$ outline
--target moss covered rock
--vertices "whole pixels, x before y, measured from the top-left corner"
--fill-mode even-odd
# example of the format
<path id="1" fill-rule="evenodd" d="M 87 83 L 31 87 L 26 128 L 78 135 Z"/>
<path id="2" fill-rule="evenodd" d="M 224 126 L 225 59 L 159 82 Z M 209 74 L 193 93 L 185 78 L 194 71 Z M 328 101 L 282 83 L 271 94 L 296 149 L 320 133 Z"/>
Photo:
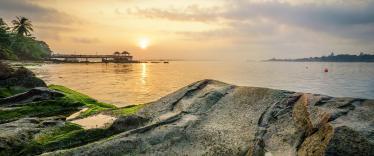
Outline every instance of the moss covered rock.
<path id="1" fill-rule="evenodd" d="M 55 85 L 51 85 L 47 88 L 44 82 L 36 77 L 32 72 L 23 67 L 15 68 L 5 64 L 0 64 L 0 86 L 0 155 L 34 155 L 55 150 L 69 148 L 86 144 L 115 134 L 121 131 L 117 129 L 98 128 L 92 129 L 84 129 L 80 126 L 66 121 L 66 117 L 85 108 L 78 118 L 84 118 L 105 111 L 111 112 L 115 110 L 119 111 L 114 105 L 103 103 L 80 93 L 62 86 Z M 135 113 L 135 109 L 120 109 L 128 113 Z"/>
<path id="2" fill-rule="evenodd" d="M 374 153 L 373 132 L 374 101 L 370 100 L 350 98 L 337 98 L 320 95 L 308 94 L 262 88 L 235 86 L 212 80 L 204 80 L 192 84 L 158 100 L 145 105 L 136 115 L 141 117 L 141 121 L 146 120 L 143 125 L 133 124 L 139 118 L 122 118 L 118 123 L 125 125 L 135 125 L 136 128 L 127 130 L 117 135 L 79 147 L 51 152 L 43 155 L 257 155 L 365 155 L 370 155 Z"/>

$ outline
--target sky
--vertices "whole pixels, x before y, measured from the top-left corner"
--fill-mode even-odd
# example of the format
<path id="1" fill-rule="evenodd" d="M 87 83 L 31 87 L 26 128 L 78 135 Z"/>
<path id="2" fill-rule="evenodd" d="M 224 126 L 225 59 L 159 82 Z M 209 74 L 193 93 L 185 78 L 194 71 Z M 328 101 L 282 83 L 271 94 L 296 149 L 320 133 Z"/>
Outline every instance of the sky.
<path id="1" fill-rule="evenodd" d="M 339 54 L 345 53 L 356 54 L 362 52 L 374 54 L 374 0 L 234 0 L 114 0 L 0 0 L 0 15 L 8 24 L 17 16 L 24 16 L 30 19 L 34 26 L 33 36 L 40 40 L 46 41 L 55 53 L 78 54 L 110 54 L 116 51 L 129 51 L 137 59 L 184 59 L 213 60 L 260 60 L 272 58 L 296 58 L 327 55 L 332 52 Z"/>

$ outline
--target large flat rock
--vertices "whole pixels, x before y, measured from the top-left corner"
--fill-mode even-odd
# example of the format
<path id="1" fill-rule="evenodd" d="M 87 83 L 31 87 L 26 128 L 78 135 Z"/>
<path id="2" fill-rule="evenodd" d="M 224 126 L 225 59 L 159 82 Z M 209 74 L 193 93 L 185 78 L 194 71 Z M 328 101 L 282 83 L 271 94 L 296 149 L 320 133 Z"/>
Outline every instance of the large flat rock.
<path id="1" fill-rule="evenodd" d="M 370 100 L 350 98 L 337 98 L 321 95 L 300 93 L 262 88 L 236 86 L 212 80 L 202 80 L 185 87 L 154 102 L 150 103 L 136 115 L 145 119 L 139 127 L 121 133 L 112 137 L 75 148 L 48 153 L 44 155 L 266 155 L 372 155 L 374 151 L 374 101 Z"/>

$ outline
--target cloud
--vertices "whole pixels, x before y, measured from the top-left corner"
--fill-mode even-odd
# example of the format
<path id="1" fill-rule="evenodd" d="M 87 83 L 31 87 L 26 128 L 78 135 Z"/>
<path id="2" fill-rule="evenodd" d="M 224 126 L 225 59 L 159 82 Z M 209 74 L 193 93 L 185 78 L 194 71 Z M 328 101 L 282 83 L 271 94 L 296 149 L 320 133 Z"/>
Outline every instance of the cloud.
<path id="1" fill-rule="evenodd" d="M 159 18 L 176 21 L 190 21 L 205 22 L 209 22 L 218 20 L 220 17 L 220 12 L 223 10 L 219 7 L 216 7 L 202 8 L 197 5 L 190 5 L 185 8 L 181 9 L 173 8 L 175 7 L 170 7 L 167 9 L 162 9 L 152 8 L 142 9 L 138 8 L 134 9 L 129 9 L 128 12 L 130 15 L 134 15 L 141 16 L 147 18 Z"/>
<path id="2" fill-rule="evenodd" d="M 60 12 L 54 9 L 43 7 L 26 0 L 1 0 L 0 3 L 0 15 L 4 18 L 10 19 L 14 19 L 16 15 L 17 16 L 23 16 L 27 17 L 33 21 L 35 22 L 46 23 L 69 23 L 78 21 L 74 17 L 62 12 Z"/>
<path id="3" fill-rule="evenodd" d="M 374 1 L 368 1 L 366 4 L 358 5 L 343 3 L 315 4 L 306 4 L 292 5 L 289 3 L 281 3 L 276 1 L 260 3 L 253 3 L 242 1 L 235 1 L 230 11 L 224 14 L 225 18 L 238 21 L 249 20 L 262 18 L 274 21 L 280 24 L 284 24 L 296 26 L 319 32 L 323 32 L 343 37 L 362 39 L 374 39 L 374 10 L 372 9 L 374 6 Z"/>
<path id="4" fill-rule="evenodd" d="M 71 24 L 76 24 L 82 22 L 82 20 L 76 17 L 54 9 L 41 6 L 35 3 L 37 1 L 19 0 L 0 0 L 0 18 L 4 18 L 9 25 L 11 20 L 15 19 L 16 16 L 23 16 L 28 18 L 32 21 L 34 28 L 35 34 L 39 39 L 44 40 L 53 41 L 51 40 L 58 41 L 63 38 L 63 34 L 70 33 L 75 31 Z"/>
<path id="5" fill-rule="evenodd" d="M 77 37 L 73 37 L 70 39 L 74 42 L 85 44 L 88 44 L 100 42 L 100 40 L 96 38 L 91 38 Z"/>
<path id="6" fill-rule="evenodd" d="M 249 31 L 252 35 L 261 33 L 271 35 L 269 32 L 274 32 L 280 25 L 287 25 L 291 27 L 296 27 L 319 33 L 325 33 L 333 36 L 358 40 L 374 40 L 374 8 L 374 1 L 361 1 L 357 4 L 353 1 L 334 2 L 318 4 L 314 3 L 301 3 L 296 5 L 291 3 L 274 1 L 255 2 L 240 0 L 228 1 L 226 5 L 221 7 L 202 8 L 196 5 L 192 5 L 183 9 L 177 9 L 173 8 L 165 9 L 150 8 L 142 9 L 137 9 L 131 12 L 131 14 L 148 18 L 156 18 L 177 21 L 188 21 L 201 22 L 213 24 L 218 21 L 221 21 L 218 24 L 222 25 L 223 20 L 230 31 L 234 31 L 241 30 L 244 34 Z M 210 30 L 207 34 L 213 34 Z M 269 22 L 261 22 L 263 21 L 271 21 Z M 228 34 L 226 33 L 219 32 L 223 34 Z"/>
<path id="7" fill-rule="evenodd" d="M 369 1 L 365 4 L 360 5 L 356 5 L 348 3 L 340 3 L 318 4 L 313 4 L 307 3 L 305 4 L 293 5 L 289 3 L 283 3 L 275 1 L 271 1 L 260 3 L 253 3 L 241 0 L 239 0 L 231 3 L 232 5 L 228 12 L 222 15 L 229 19 L 244 20 L 251 18 L 257 18 L 259 17 L 270 18 L 278 21 L 302 25 L 314 26 L 317 25 L 342 25 L 363 24 L 374 23 L 374 10 L 372 9 L 374 6 L 374 1 Z"/>
<path id="8" fill-rule="evenodd" d="M 61 41 L 61 39 L 63 39 L 64 34 L 71 33 L 75 33 L 80 30 L 69 25 L 56 25 L 45 24 L 41 25 L 34 25 L 35 27 L 34 31 L 38 33 L 36 35 L 42 39 L 52 40 L 57 41 Z"/>

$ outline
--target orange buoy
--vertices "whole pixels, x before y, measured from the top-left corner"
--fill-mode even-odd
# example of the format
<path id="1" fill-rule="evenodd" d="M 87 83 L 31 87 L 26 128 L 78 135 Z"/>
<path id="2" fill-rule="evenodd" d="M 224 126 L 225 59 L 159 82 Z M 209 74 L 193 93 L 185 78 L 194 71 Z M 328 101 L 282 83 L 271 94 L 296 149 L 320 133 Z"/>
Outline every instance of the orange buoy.
<path id="1" fill-rule="evenodd" d="M 326 68 L 325 67 L 324 72 L 328 72 L 328 68 Z"/>

